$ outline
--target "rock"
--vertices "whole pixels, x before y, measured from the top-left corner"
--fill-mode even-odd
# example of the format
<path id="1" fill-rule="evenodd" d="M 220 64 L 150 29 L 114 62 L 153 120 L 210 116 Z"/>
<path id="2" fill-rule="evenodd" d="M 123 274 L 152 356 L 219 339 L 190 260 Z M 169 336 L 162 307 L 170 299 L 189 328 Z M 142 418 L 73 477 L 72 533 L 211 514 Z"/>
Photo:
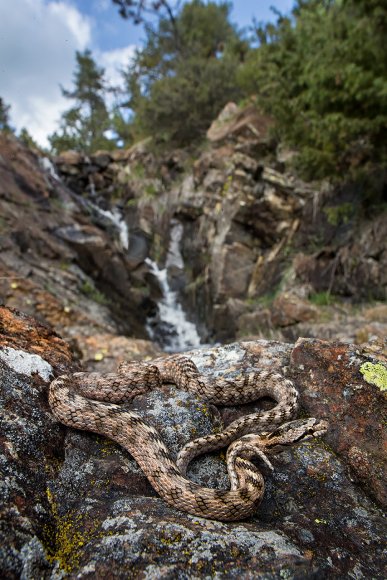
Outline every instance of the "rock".
<path id="1" fill-rule="evenodd" d="M 387 477 L 384 446 L 386 442 L 386 434 L 383 428 L 383 419 L 386 409 L 386 396 L 379 388 L 364 381 L 360 372 L 363 364 L 367 362 L 356 347 L 315 340 L 298 339 L 292 354 L 292 361 L 298 375 L 297 379 L 304 388 L 302 402 L 311 414 L 321 415 L 325 413 L 332 413 L 332 425 L 325 439 L 341 457 L 351 468 L 353 477 L 362 484 L 369 494 L 385 506 L 387 502 L 385 482 Z M 379 362 L 374 358 L 371 362 Z"/>
<path id="2" fill-rule="evenodd" d="M 88 158 L 84 154 L 74 151 L 66 151 L 55 157 L 54 160 L 55 165 L 60 173 L 65 175 L 69 177 L 74 177 L 79 178 L 81 174 L 86 172 L 86 167 L 89 168 L 90 162 Z"/>
<path id="3" fill-rule="evenodd" d="M 146 272 L 139 267 L 148 254 L 149 240 L 138 228 L 131 227 L 130 248 L 126 253 L 120 244 L 118 228 L 110 219 L 103 220 L 95 208 L 81 196 L 70 190 L 54 176 L 44 172 L 38 158 L 14 139 L 2 134 L 0 138 L 0 151 L 4 164 L 0 164 L 0 292 L 5 303 L 39 317 L 42 322 L 51 323 L 68 339 L 98 333 L 130 333 L 139 338 L 147 338 L 145 327 L 146 311 L 142 306 L 147 296 L 147 283 L 144 277 Z M 88 181 L 83 169 L 90 167 L 90 160 L 83 155 L 67 151 L 61 158 L 58 170 L 66 164 L 80 172 L 75 180 L 81 192 Z"/>
<path id="4" fill-rule="evenodd" d="M 55 164 L 59 166 L 74 165 L 80 165 L 85 162 L 86 159 L 84 154 L 75 151 L 69 150 L 62 153 L 55 158 Z M 61 168 L 62 172 L 63 170 L 62 166 Z"/>
<path id="5" fill-rule="evenodd" d="M 130 156 L 130 149 L 125 149 L 121 150 L 114 150 L 110 152 L 109 153 L 113 161 L 119 162 L 128 161 L 128 160 Z"/>
<path id="6" fill-rule="evenodd" d="M 57 236 L 75 245 L 84 245 L 91 246 L 96 249 L 103 249 L 106 245 L 106 241 L 101 234 L 101 231 L 90 225 L 86 225 L 82 226 L 78 224 L 58 228 L 55 232 Z"/>
<path id="7" fill-rule="evenodd" d="M 244 138 L 248 137 L 257 140 L 266 145 L 269 141 L 268 132 L 273 122 L 266 116 L 260 114 L 254 106 L 250 106 L 244 109 L 240 109 L 235 103 L 229 103 L 224 108 L 216 120 L 211 125 L 207 132 L 207 138 L 212 142 L 221 142 L 227 139 Z"/>
<path id="8" fill-rule="evenodd" d="M 161 353 L 154 344 L 150 341 L 129 338 L 124 336 L 120 336 L 104 333 L 106 334 L 94 334 L 85 338 L 81 337 L 77 340 L 79 349 L 82 354 L 82 360 L 85 367 L 90 371 L 107 372 L 115 372 L 119 363 L 126 360 L 148 360 L 157 356 Z"/>
<path id="9" fill-rule="evenodd" d="M 102 252 L 101 262 L 96 268 L 94 256 L 84 256 L 85 244 L 76 251 L 73 260 L 78 262 L 77 253 L 81 254 L 82 270 L 95 281 L 94 286 L 114 303 L 132 288 L 130 303 L 136 305 L 137 320 L 117 331 L 145 336 L 141 314 L 150 310 L 141 300 L 150 291 L 145 280 L 135 278 L 148 254 L 162 266 L 165 260 L 173 218 L 178 218 L 185 229 L 181 247 L 185 264 L 183 282 L 177 290 L 181 301 L 199 326 L 203 339 L 231 340 L 255 329 L 259 334 L 293 341 L 300 335 L 359 342 L 383 335 L 385 323 L 374 321 L 371 325 L 359 319 L 356 305 L 349 313 L 347 304 L 371 299 L 386 300 L 387 266 L 385 244 L 387 219 L 386 212 L 364 219 L 352 200 L 361 199 L 355 185 L 305 182 L 298 178 L 290 162 L 295 153 L 270 138 L 271 119 L 257 110 L 252 103 L 243 108 L 229 102 L 210 128 L 206 145 L 195 151 L 183 150 L 155 153 L 149 145 L 149 140 L 136 144 L 130 149 L 113 152 L 99 152 L 89 157 L 67 152 L 57 168 L 67 185 L 83 199 L 87 198 L 104 210 L 114 210 L 116 203 L 132 233 L 123 264 L 111 247 L 117 239 L 117 229 L 92 212 L 90 217 L 67 221 L 59 227 L 88 229 L 91 225 L 103 229 L 110 249 Z M 274 308 L 272 321 L 268 325 L 251 311 L 245 312 L 242 326 L 235 313 L 229 312 L 227 301 L 230 297 L 245 301 L 255 300 L 268 303 L 268 298 L 279 290 L 286 292 L 302 285 L 311 286 L 310 295 L 324 293 L 336 296 L 344 303 L 344 315 L 307 303 L 287 304 L 285 310 Z M 13 239 L 22 253 L 40 247 L 40 253 L 50 254 L 52 259 L 57 250 L 45 234 L 33 232 L 23 224 L 13 230 Z M 116 276 L 117 284 L 110 297 L 110 286 Z"/>
<path id="10" fill-rule="evenodd" d="M 271 307 L 271 321 L 274 326 L 283 327 L 292 325 L 296 323 L 314 320 L 318 319 L 318 309 L 306 300 L 299 297 L 293 292 L 286 292 L 276 296 Z"/>
<path id="11" fill-rule="evenodd" d="M 238 327 L 237 336 L 244 339 L 247 337 L 261 338 L 270 337 L 271 339 L 278 340 L 283 339 L 283 336 L 280 330 L 275 330 L 272 325 L 270 312 L 268 308 L 259 307 L 250 312 L 242 314 L 238 320 Z"/>
<path id="12" fill-rule="evenodd" d="M 221 258 L 222 263 L 222 276 L 219 282 L 219 286 L 217 291 L 217 295 L 222 295 L 233 298 L 238 298 L 243 297 L 246 293 L 250 279 L 251 270 L 255 261 L 255 256 L 251 249 L 240 243 L 235 242 L 233 245 L 224 245 Z"/>
<path id="13" fill-rule="evenodd" d="M 225 373 L 231 377 L 257 366 L 281 370 L 294 378 L 302 396 L 303 413 L 328 418 L 330 425 L 326 438 L 291 448 L 274 457 L 275 472 L 261 465 L 267 485 L 264 499 L 257 513 L 245 522 L 224 523 L 198 518 L 172 508 L 156 495 L 130 455 L 115 444 L 100 436 L 63 427 L 52 418 L 47 402 L 48 379 L 15 364 L 7 358 L 0 359 L 3 428 L 1 461 L 5 477 L 2 484 L 0 575 L 7 578 L 39 578 L 44 577 L 95 578 L 136 576 L 209 578 L 216 573 L 220 578 L 337 577 L 383 577 L 383 551 L 385 531 L 382 513 L 368 494 L 382 499 L 379 461 L 367 465 L 371 455 L 379 458 L 380 445 L 378 423 L 384 396 L 377 388 L 364 382 L 359 370 L 368 358 L 347 346 L 303 340 L 295 346 L 265 341 L 254 341 L 191 352 L 191 356 L 202 373 L 211 375 Z M 201 399 L 170 387 L 139 396 L 129 405 L 159 429 L 174 454 L 189 438 L 219 428 L 220 415 Z M 51 331 L 22 315 L 4 309 L 1 320 L 5 319 L 0 344 L 26 354 L 37 352 L 42 365 L 50 365 L 53 375 L 75 371 L 65 344 Z M 190 477 L 205 486 L 225 485 L 224 461 L 213 455 L 196 460 L 189 472 Z M 245 413 L 246 409 L 230 408 L 227 412 L 231 418 Z M 250 406 L 257 409 L 268 404 L 261 402 Z M 37 460 L 44 469 L 36 469 Z"/>
<path id="14" fill-rule="evenodd" d="M 100 150 L 90 156 L 90 158 L 91 162 L 99 167 L 99 168 L 104 169 L 110 164 L 113 158 L 110 152 L 106 151 Z"/>
<path id="15" fill-rule="evenodd" d="M 0 575 L 4 578 L 36 578 L 48 575 L 52 567 L 43 544 L 45 531 L 51 524 L 51 512 L 47 495 L 47 484 L 63 454 L 61 448 L 61 429 L 55 423 L 47 405 L 47 384 L 53 375 L 78 370 L 72 362 L 70 349 L 52 330 L 38 323 L 28 316 L 2 307 L 0 311 L 0 387 L 2 431 L 0 457 L 2 476 L 1 482 Z"/>
<path id="16" fill-rule="evenodd" d="M 160 297 L 143 263 L 149 255 L 163 268 L 174 219 L 179 219 L 184 231 L 180 246 L 185 265 L 174 288 L 191 321 L 197 324 L 203 340 L 233 340 L 238 336 L 263 336 L 292 341 L 300 336 L 330 338 L 359 343 L 384 335 L 387 322 L 364 319 L 358 300 L 385 300 L 387 284 L 386 240 L 386 212 L 364 218 L 352 201 L 361 197 L 354 186 L 302 182 L 288 165 L 289 155 L 269 135 L 271 121 L 250 104 L 244 108 L 229 103 L 209 131 L 209 141 L 200 148 L 157 153 L 147 140 L 116 152 L 101 151 L 89 156 L 70 150 L 57 158 L 59 180 L 52 172 L 43 172 L 41 160 L 10 136 L 0 135 L 0 290 L 6 302 L 53 324 L 68 340 L 98 334 L 117 334 L 145 340 L 147 319 Z M 285 304 L 273 304 L 271 321 L 266 318 L 267 310 L 278 292 L 292 294 Z M 314 305 L 292 295 L 301 285 L 309 286 Z M 230 306 L 229 299 L 246 303 L 242 313 Z M 325 294 L 331 305 L 316 304 Z M 260 305 L 267 305 L 262 317 Z"/>

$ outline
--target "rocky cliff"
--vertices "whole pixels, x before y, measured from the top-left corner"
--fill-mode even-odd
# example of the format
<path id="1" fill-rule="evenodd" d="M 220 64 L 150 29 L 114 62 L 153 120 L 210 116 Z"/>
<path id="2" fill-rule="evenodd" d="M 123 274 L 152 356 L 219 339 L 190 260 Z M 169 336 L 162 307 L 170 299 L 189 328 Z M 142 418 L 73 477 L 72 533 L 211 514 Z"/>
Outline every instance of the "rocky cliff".
<path id="1" fill-rule="evenodd" d="M 146 236 L 142 237 L 145 245 L 134 252 L 124 252 L 112 224 L 94 206 L 75 193 L 54 176 L 50 164 L 24 148 L 11 136 L 2 135 L 0 140 L 0 292 L 2 301 L 27 313 L 34 314 L 41 321 L 52 325 L 71 342 L 75 351 L 86 360 L 101 356 L 112 356 L 125 348 L 134 355 L 152 353 L 155 349 L 146 339 L 145 323 L 149 299 L 146 278 L 148 268 L 142 264 L 147 254 Z M 132 340 L 124 336 L 139 339 Z"/>
<path id="2" fill-rule="evenodd" d="M 195 323 L 203 342 L 226 341 L 248 336 L 293 340 L 300 336 L 335 338 L 360 343 L 386 335 L 387 311 L 384 303 L 387 290 L 387 212 L 367 217 L 357 207 L 360 198 L 353 186 L 304 183 L 288 170 L 292 152 L 279 148 L 270 137 L 270 121 L 250 107 L 242 110 L 230 103 L 208 130 L 208 139 L 200 151 L 157 154 L 148 141 L 124 151 L 101 152 L 88 156 L 69 151 L 54 159 L 56 175 L 52 166 L 9 137 L 2 137 L 0 148 L 1 257 L 2 277 L 0 281 L 4 301 L 50 322 L 65 335 L 74 337 L 81 352 L 80 336 L 111 333 L 138 338 L 152 337 L 164 346 L 166 335 L 174 332 L 157 307 L 163 291 L 155 269 L 167 268 L 166 276 L 171 292 L 176 292 L 189 320 Z"/>

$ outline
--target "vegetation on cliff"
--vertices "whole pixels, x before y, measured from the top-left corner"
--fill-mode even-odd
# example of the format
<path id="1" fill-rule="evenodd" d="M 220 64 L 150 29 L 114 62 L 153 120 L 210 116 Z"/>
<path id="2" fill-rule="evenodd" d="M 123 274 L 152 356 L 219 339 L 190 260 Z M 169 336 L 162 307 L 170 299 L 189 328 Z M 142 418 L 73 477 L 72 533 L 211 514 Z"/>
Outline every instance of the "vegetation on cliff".
<path id="1" fill-rule="evenodd" d="M 102 148 L 109 149 L 128 145 L 150 134 L 165 147 L 186 146 L 201 140 L 212 121 L 227 102 L 254 98 L 257 107 L 273 117 L 275 136 L 298 151 L 294 161 L 304 177 L 316 179 L 341 176 L 351 177 L 361 174 L 380 174 L 386 167 L 387 87 L 387 63 L 385 43 L 387 8 L 383 0 L 297 0 L 290 15 L 284 16 L 278 12 L 276 23 L 253 25 L 249 36 L 230 22 L 231 3 L 196 0 L 184 3 L 164 1 L 114 0 L 122 16 L 144 25 L 145 39 L 124 71 L 121 86 L 107 87 L 104 70 L 97 65 L 90 51 L 78 52 L 73 90 L 62 89 L 63 95 L 72 101 L 72 107 L 63 114 L 58 130 L 49 138 L 53 151 L 58 153 L 69 148 L 90 153 Z M 1 100 L 0 128 L 10 130 L 8 107 Z"/>
<path id="2" fill-rule="evenodd" d="M 387 131 L 387 63 L 385 42 L 387 15 L 386 3 L 379 1 L 367 2 L 360 0 L 302 0 L 297 3 L 291 17 L 279 17 L 277 24 L 260 26 L 256 31 L 260 46 L 250 51 L 240 74 L 240 81 L 246 92 L 257 94 L 257 103 L 277 120 L 277 134 L 299 150 L 298 164 L 308 177 L 317 178 L 333 175 L 371 164 L 385 164 L 387 157 L 386 141 Z"/>

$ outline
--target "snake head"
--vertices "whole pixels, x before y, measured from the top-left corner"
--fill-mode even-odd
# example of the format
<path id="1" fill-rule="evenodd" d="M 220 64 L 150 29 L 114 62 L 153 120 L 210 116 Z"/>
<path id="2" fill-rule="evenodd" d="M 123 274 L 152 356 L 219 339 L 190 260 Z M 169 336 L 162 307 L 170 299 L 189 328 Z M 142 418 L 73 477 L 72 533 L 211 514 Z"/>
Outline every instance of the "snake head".
<path id="1" fill-rule="evenodd" d="M 261 435 L 264 440 L 264 444 L 267 451 L 273 453 L 281 451 L 284 447 L 304 442 L 309 439 L 319 437 L 327 433 L 328 425 L 327 421 L 314 418 L 308 418 L 306 419 L 300 419 L 289 422 L 283 424 L 273 431 L 269 433 L 262 433 Z"/>

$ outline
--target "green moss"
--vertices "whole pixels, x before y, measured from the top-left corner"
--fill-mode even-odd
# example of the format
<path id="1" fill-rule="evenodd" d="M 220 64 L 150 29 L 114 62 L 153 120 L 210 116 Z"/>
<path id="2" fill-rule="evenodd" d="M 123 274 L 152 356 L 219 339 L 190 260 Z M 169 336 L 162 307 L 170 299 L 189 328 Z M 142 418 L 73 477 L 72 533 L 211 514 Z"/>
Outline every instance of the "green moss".
<path id="1" fill-rule="evenodd" d="M 161 535 L 160 540 L 161 543 L 165 545 L 173 545 L 182 541 L 182 534 L 179 532 L 176 533 L 169 536 L 165 535 Z"/>
<path id="2" fill-rule="evenodd" d="M 233 176 L 231 175 L 229 175 L 226 180 L 223 186 L 221 194 L 222 196 L 226 196 L 230 189 L 233 182 Z"/>
<path id="3" fill-rule="evenodd" d="M 145 167 L 139 163 L 137 163 L 131 168 L 131 172 L 133 176 L 139 179 L 141 179 L 145 178 L 146 170 L 145 172 Z"/>
<path id="4" fill-rule="evenodd" d="M 72 510 L 63 516 L 59 515 L 58 505 L 50 489 L 48 487 L 47 495 L 55 525 L 54 529 L 45 528 L 45 544 L 48 561 L 52 563 L 58 561 L 61 569 L 67 573 L 71 573 L 78 566 L 83 547 L 95 536 L 99 524 L 94 524 L 90 529 L 82 530 L 85 516 Z"/>
<path id="5" fill-rule="evenodd" d="M 277 285 L 273 290 L 262 295 L 248 298 L 245 300 L 246 304 L 252 307 L 258 307 L 269 308 L 277 296 L 279 292 L 279 286 Z"/>
<path id="6" fill-rule="evenodd" d="M 66 261 L 62 261 L 59 266 L 62 271 L 66 271 L 70 269 L 71 263 Z"/>
<path id="7" fill-rule="evenodd" d="M 149 183 L 149 184 L 145 186 L 144 190 L 146 195 L 149 197 L 155 197 L 159 192 L 159 188 L 153 183 Z"/>
<path id="8" fill-rule="evenodd" d="M 309 297 L 309 301 L 313 304 L 317 306 L 326 306 L 331 304 L 334 302 L 334 298 L 332 296 L 329 291 L 322 291 L 324 292 L 319 292 L 311 294 Z"/>
<path id="9" fill-rule="evenodd" d="M 98 442 L 100 445 L 100 453 L 104 455 L 113 455 L 115 452 L 117 448 L 116 443 L 106 437 L 98 436 L 97 437 Z"/>
<path id="10" fill-rule="evenodd" d="M 201 405 L 197 407 L 197 410 L 202 413 L 207 417 L 211 416 L 210 415 L 210 412 L 209 407 L 205 404 L 201 404 Z"/>
<path id="11" fill-rule="evenodd" d="M 340 205 L 335 206 L 327 207 L 323 210 L 327 218 L 328 223 L 333 226 L 338 226 L 342 224 L 347 224 L 354 215 L 354 204 L 346 202 Z"/>
<path id="12" fill-rule="evenodd" d="M 85 295 L 87 296 L 95 302 L 102 305 L 105 305 L 109 304 L 109 299 L 101 292 L 96 289 L 90 282 L 86 280 L 82 284 L 80 288 L 81 292 Z"/>
<path id="13" fill-rule="evenodd" d="M 382 391 L 387 391 L 387 368 L 383 365 L 379 363 L 374 364 L 370 362 L 366 362 L 360 367 L 360 371 L 363 376 L 365 381 L 378 387 Z"/>

